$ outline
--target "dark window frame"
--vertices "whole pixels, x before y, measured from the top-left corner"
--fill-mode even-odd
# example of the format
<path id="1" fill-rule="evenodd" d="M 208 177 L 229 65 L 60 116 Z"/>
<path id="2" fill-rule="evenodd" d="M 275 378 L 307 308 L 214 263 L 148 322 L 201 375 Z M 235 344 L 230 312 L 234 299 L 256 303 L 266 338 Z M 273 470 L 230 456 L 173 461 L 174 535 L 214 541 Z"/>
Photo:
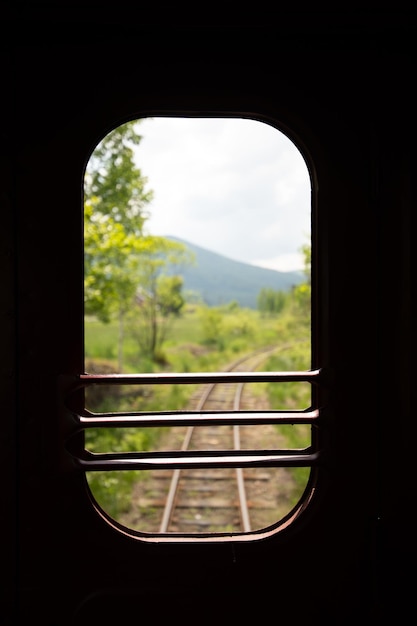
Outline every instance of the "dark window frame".
<path id="1" fill-rule="evenodd" d="M 186 541 L 200 542 L 251 541 L 271 536 L 288 528 L 306 509 L 316 492 L 320 464 L 323 454 L 323 424 L 326 411 L 322 404 L 329 382 L 328 372 L 317 364 L 322 360 L 318 355 L 316 337 L 324 335 L 319 330 L 319 321 L 323 316 L 319 301 L 317 283 L 318 268 L 317 211 L 315 177 L 311 162 L 301 144 L 290 131 L 274 120 L 257 115 L 249 118 L 268 123 L 287 136 L 300 151 L 309 170 L 312 185 L 311 202 L 311 330 L 312 365 L 311 370 L 292 372 L 216 372 L 193 374 L 138 374 L 128 375 L 110 374 L 93 375 L 81 373 L 75 377 L 62 377 L 60 381 L 61 419 L 63 442 L 62 466 L 68 471 L 81 473 L 85 476 L 87 471 L 139 469 L 183 469 L 195 466 L 207 468 L 222 467 L 247 467 L 251 466 L 280 467 L 308 466 L 312 469 L 304 494 L 288 515 L 271 529 L 262 529 L 245 533 L 210 533 L 210 537 L 193 534 L 156 533 L 149 534 L 123 527 L 100 508 L 86 483 L 86 488 L 92 505 L 109 524 L 132 538 L 146 542 L 167 543 Z M 251 411 L 249 415 L 242 411 L 232 411 L 214 415 L 208 413 L 202 419 L 201 412 L 197 416 L 191 411 L 174 414 L 165 412 L 104 414 L 95 412 L 94 417 L 84 408 L 84 389 L 93 385 L 190 384 L 200 383 L 204 384 L 230 381 L 243 383 L 254 382 L 309 382 L 312 387 L 312 403 L 308 410 L 290 411 Z M 216 425 L 229 424 L 241 425 L 274 424 L 311 424 L 311 445 L 302 450 L 284 449 L 279 451 L 259 450 L 232 451 L 221 460 L 203 451 L 197 455 L 190 451 L 125 453 L 91 453 L 84 446 L 84 432 L 90 428 L 196 425 L 203 426 L 215 421 Z M 193 117 L 208 117 L 203 111 Z M 211 117 L 225 117 L 224 113 L 219 113 Z M 139 117 L 154 117 L 152 112 Z M 322 303 L 325 290 L 320 288 Z M 228 117 L 244 117 L 237 114 Z M 181 115 L 176 111 L 173 116 Z"/>

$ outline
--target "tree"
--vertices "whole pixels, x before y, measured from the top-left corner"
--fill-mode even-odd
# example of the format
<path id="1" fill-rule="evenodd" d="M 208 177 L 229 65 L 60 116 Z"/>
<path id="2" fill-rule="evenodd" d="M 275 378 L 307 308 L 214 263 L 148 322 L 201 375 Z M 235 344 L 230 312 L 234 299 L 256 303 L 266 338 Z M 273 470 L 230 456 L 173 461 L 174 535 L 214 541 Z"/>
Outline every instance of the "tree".
<path id="1" fill-rule="evenodd" d="M 122 224 L 107 216 L 103 216 L 96 208 L 99 203 L 99 198 L 93 197 L 85 202 L 84 217 L 84 258 L 85 268 L 84 289 L 85 311 L 86 315 L 93 315 L 104 322 L 109 322 L 111 318 L 131 300 L 136 290 L 136 284 L 133 273 L 137 264 L 137 254 L 139 247 L 139 241 L 137 237 L 127 234 Z"/>
<path id="2" fill-rule="evenodd" d="M 135 164 L 133 147 L 140 144 L 142 136 L 137 133 L 141 120 L 136 120 L 119 126 L 104 137 L 94 150 L 87 165 L 85 180 L 85 194 L 87 199 L 95 196 L 99 198 L 99 203 L 95 211 L 111 219 L 116 223 L 122 224 L 126 234 L 142 235 L 144 223 L 148 217 L 145 207 L 150 203 L 153 197 L 153 192 L 145 190 L 148 179 L 142 175 L 141 171 Z"/>
<path id="3" fill-rule="evenodd" d="M 84 230 L 84 295 L 85 313 L 95 315 L 104 322 L 108 322 L 116 310 L 121 311 L 136 289 L 134 274 L 135 257 L 139 244 L 138 239 L 143 233 L 144 224 L 148 216 L 144 208 L 152 200 L 152 192 L 145 192 L 146 179 L 135 165 L 132 146 L 140 143 L 141 137 L 136 133 L 138 122 L 129 122 L 113 130 L 98 144 L 89 161 L 85 177 Z"/>
<path id="4" fill-rule="evenodd" d="M 147 237 L 148 246 L 142 250 L 137 268 L 139 288 L 136 293 L 136 306 L 131 308 L 128 318 L 128 326 L 130 334 L 134 337 L 138 344 L 142 353 L 152 360 L 157 360 L 160 349 L 166 337 L 172 320 L 179 315 L 185 303 L 182 291 L 183 285 L 183 279 L 181 275 L 171 273 L 176 266 L 192 262 L 193 256 L 184 244 L 159 237 Z"/>
<path id="5" fill-rule="evenodd" d="M 290 294 L 280 290 L 277 291 L 270 288 L 262 288 L 257 297 L 257 305 L 258 309 L 262 315 L 274 315 L 281 312 L 292 303 L 295 308 L 294 310 L 310 320 L 311 296 L 311 245 L 305 243 L 301 248 L 304 258 L 304 268 L 305 282 L 293 287 Z"/>
<path id="6" fill-rule="evenodd" d="M 310 320 L 311 316 L 311 245 L 305 244 L 301 249 L 304 255 L 304 272 L 306 280 L 305 282 L 295 287 L 293 293 L 295 303 L 297 311 L 308 321 Z"/>

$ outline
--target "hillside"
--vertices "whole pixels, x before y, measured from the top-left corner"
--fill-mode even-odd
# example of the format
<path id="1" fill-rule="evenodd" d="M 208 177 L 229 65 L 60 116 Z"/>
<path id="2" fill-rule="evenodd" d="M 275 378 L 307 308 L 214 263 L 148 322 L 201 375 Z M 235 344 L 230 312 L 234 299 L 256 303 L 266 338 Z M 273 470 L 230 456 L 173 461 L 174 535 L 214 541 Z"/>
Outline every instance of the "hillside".
<path id="1" fill-rule="evenodd" d="M 276 290 L 287 291 L 304 280 L 304 274 L 300 271 L 282 272 L 255 266 L 230 259 L 222 255 L 213 252 L 176 237 L 166 237 L 184 244 L 195 254 L 195 266 L 181 267 L 181 273 L 184 278 L 184 292 L 191 291 L 197 293 L 208 306 L 215 306 L 235 301 L 242 307 L 257 308 L 257 296 L 262 288 L 270 288 Z"/>

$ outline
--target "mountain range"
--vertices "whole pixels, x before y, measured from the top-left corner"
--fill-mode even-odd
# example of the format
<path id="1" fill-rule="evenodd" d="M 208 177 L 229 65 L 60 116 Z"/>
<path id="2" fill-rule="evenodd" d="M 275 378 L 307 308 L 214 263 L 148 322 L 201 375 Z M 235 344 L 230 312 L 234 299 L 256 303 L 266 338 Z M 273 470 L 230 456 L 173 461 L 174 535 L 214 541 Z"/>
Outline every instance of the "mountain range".
<path id="1" fill-rule="evenodd" d="M 176 237 L 168 236 L 165 238 L 184 244 L 194 254 L 195 260 L 194 265 L 181 266 L 180 272 L 184 279 L 184 293 L 191 292 L 200 300 L 209 306 L 217 306 L 235 301 L 242 307 L 257 309 L 257 298 L 261 289 L 268 288 L 278 291 L 288 291 L 305 280 L 304 271 L 292 271 L 284 272 L 260 267 L 233 260 L 227 257 L 196 245 Z"/>

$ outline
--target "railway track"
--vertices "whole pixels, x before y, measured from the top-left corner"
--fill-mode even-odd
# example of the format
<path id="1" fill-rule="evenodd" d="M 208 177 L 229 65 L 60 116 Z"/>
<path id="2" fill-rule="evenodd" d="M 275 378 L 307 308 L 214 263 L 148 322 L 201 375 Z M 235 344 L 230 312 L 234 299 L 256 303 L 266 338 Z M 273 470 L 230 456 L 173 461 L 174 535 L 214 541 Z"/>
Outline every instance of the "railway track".
<path id="1" fill-rule="evenodd" d="M 157 533 L 202 534 L 248 532 L 264 528 L 276 522 L 287 514 L 300 495 L 288 469 L 281 467 L 243 469 L 227 467 L 206 469 L 198 468 L 150 471 L 148 479 L 137 483 L 132 498 L 132 509 L 119 520 L 124 525 L 139 531 Z M 202 426 L 192 426 L 169 430 L 161 444 L 164 449 L 217 452 L 243 449 L 258 449 L 282 446 L 282 438 L 272 425 L 248 426 L 210 424 Z M 253 395 L 244 383 L 238 382 L 204 384 L 191 409 L 200 412 L 220 412 L 244 409 L 262 408 L 263 397 Z M 228 371 L 255 371 L 274 349 L 268 349 L 243 358 L 233 364 Z"/>

